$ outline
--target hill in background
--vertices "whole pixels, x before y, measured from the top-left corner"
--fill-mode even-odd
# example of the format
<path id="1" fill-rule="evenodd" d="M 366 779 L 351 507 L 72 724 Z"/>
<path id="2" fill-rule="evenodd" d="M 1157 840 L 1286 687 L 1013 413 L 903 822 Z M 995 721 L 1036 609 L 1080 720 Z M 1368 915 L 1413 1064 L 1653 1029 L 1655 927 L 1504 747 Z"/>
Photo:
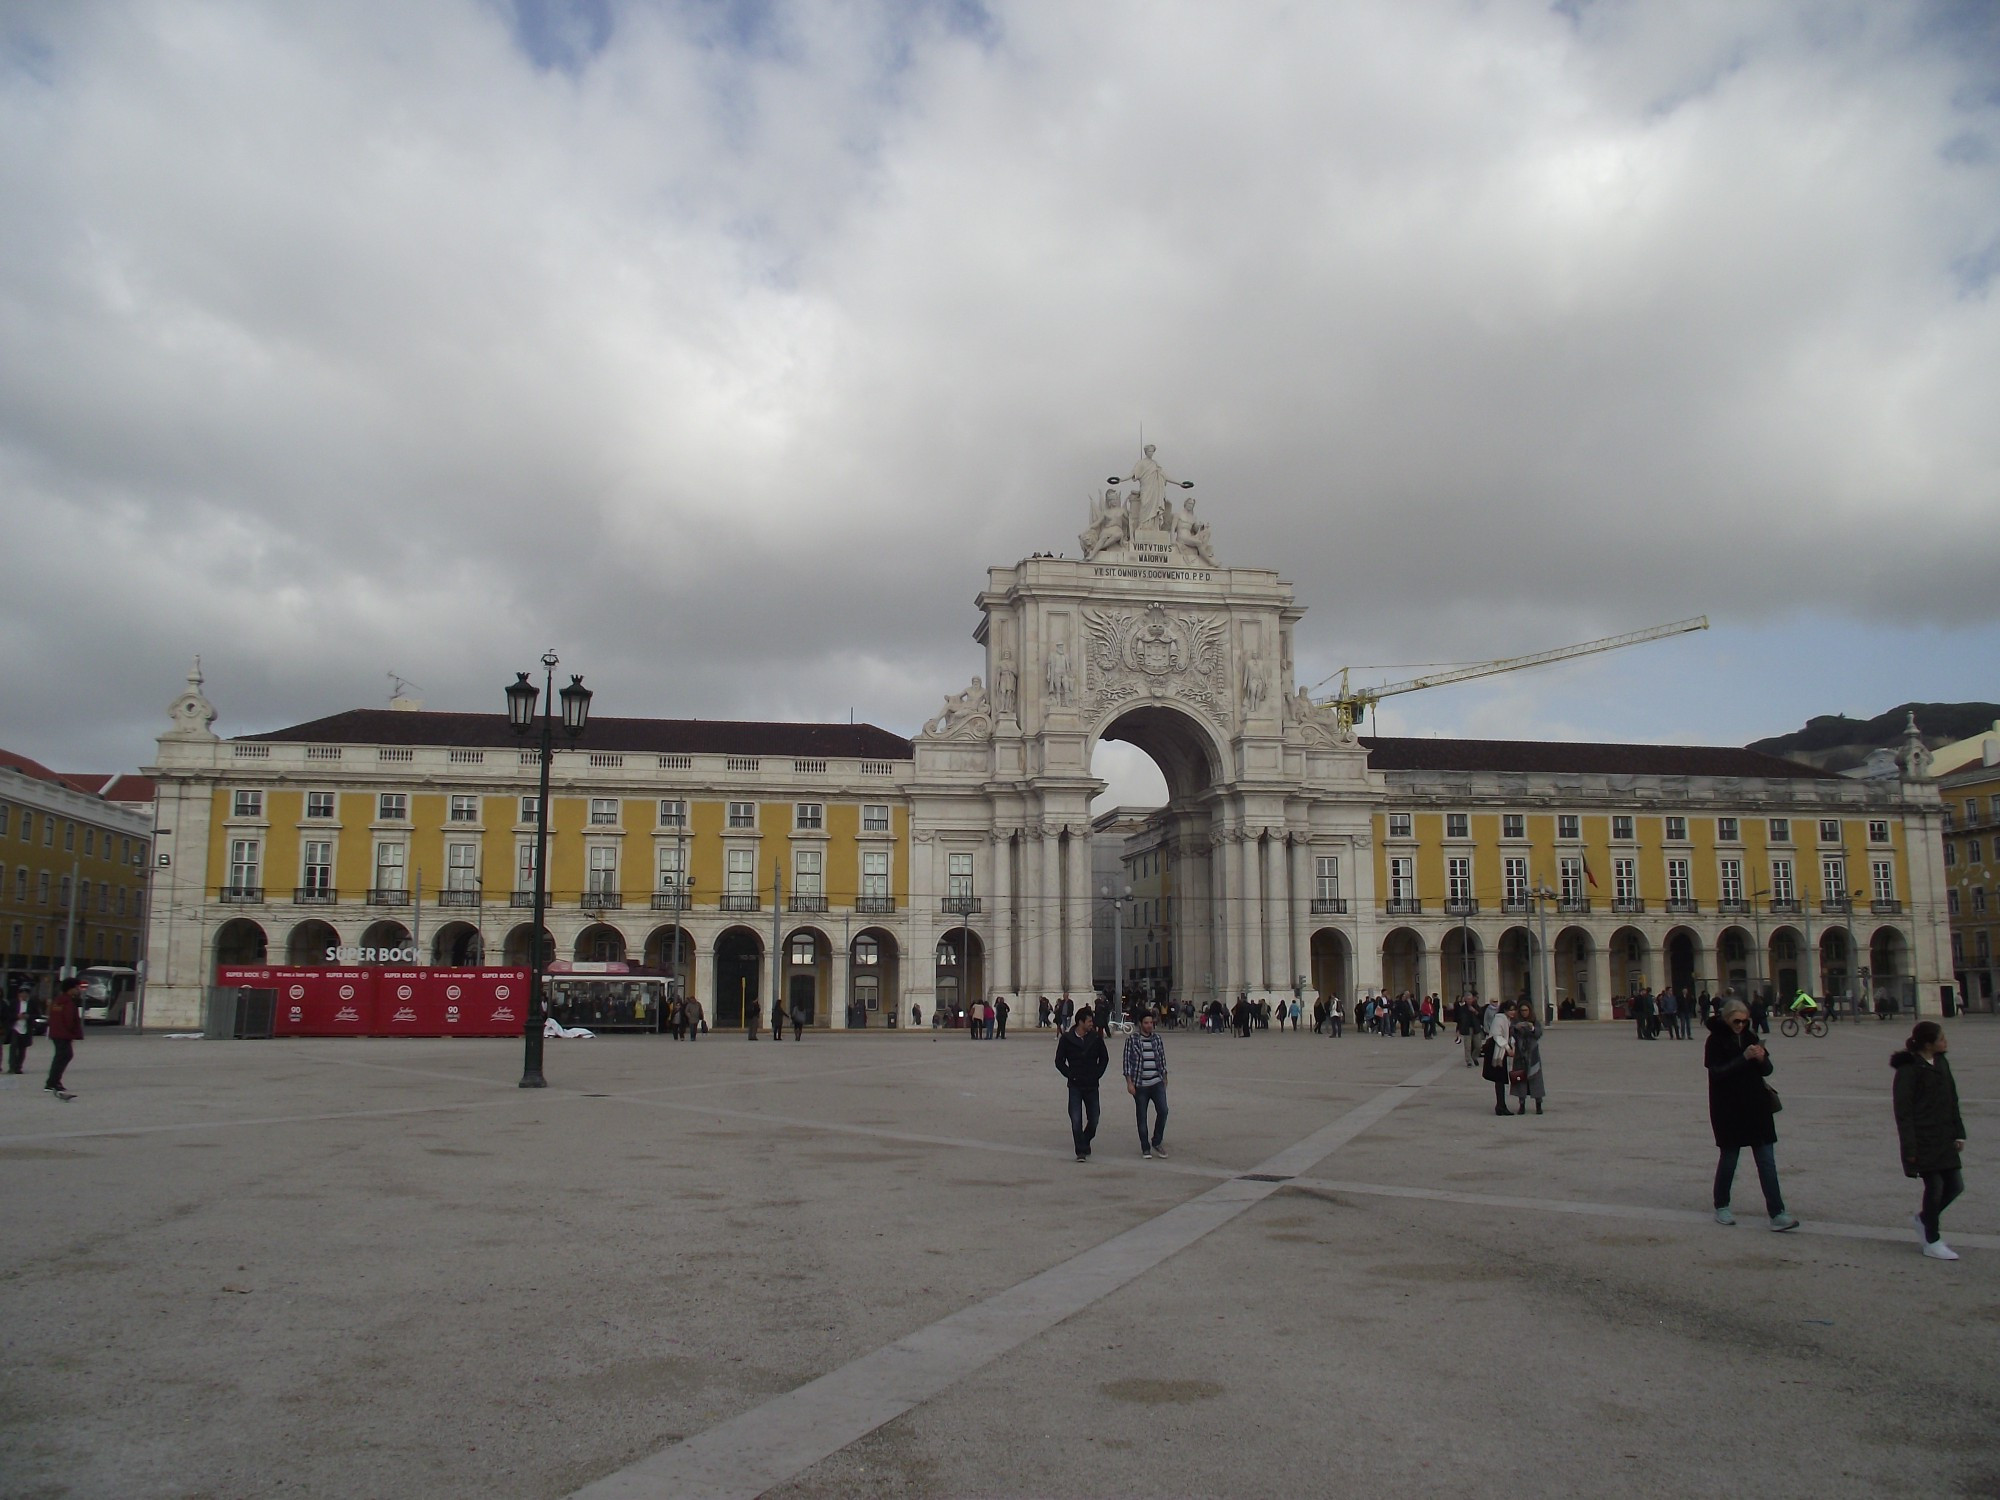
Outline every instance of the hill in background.
<path id="1" fill-rule="evenodd" d="M 1784 757 L 1825 770 L 1840 772 L 1860 766 L 1873 749 L 1900 747 L 1907 717 L 1913 713 L 1925 745 L 1931 749 L 1983 733 L 2000 719 L 2000 704 L 1985 702 L 1906 703 L 1866 721 L 1839 715 L 1815 716 L 1799 731 L 1754 742 L 1747 748 Z"/>

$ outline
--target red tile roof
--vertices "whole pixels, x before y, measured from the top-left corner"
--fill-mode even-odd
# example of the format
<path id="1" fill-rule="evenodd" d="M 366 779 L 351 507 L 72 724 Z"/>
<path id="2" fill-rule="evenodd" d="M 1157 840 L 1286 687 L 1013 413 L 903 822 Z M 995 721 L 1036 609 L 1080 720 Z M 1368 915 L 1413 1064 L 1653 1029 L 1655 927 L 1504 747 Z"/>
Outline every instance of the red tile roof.
<path id="1" fill-rule="evenodd" d="M 1679 777 L 1690 776 L 1815 780 L 1841 779 L 1834 773 L 1756 751 L 1724 747 L 1381 737 L 1361 737 L 1360 742 L 1368 751 L 1371 770 L 1470 771 L 1532 773 L 1583 773 Z"/>
<path id="2" fill-rule="evenodd" d="M 0 767 L 7 767 L 39 780 L 62 786 L 118 804 L 151 803 L 157 798 L 152 778 L 126 773 L 59 773 L 26 756 L 0 748 Z"/>
<path id="3" fill-rule="evenodd" d="M 615 752 L 757 755 L 909 761 L 913 756 L 911 741 L 872 725 L 592 717 L 578 741 L 558 740 L 580 749 Z M 522 746 L 527 738 L 514 732 L 506 715 L 378 709 L 352 710 L 276 731 L 236 737 L 248 741 L 496 748 Z"/>

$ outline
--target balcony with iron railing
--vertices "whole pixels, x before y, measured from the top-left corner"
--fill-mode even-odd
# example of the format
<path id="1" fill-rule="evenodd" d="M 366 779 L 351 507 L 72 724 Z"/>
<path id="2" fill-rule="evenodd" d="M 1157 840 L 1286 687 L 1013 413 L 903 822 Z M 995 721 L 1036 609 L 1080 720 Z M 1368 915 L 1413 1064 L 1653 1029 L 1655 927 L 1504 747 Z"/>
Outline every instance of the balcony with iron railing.
<path id="1" fill-rule="evenodd" d="M 822 913 L 828 911 L 828 901 L 824 894 L 808 894 L 794 893 L 787 900 L 787 910 L 796 913 Z"/>
<path id="2" fill-rule="evenodd" d="M 1720 915 L 1750 915 L 1749 903 L 1740 899 L 1719 899 L 1716 904 L 1716 912 Z"/>
<path id="3" fill-rule="evenodd" d="M 1820 905 L 1820 912 L 1825 915 L 1844 915 L 1850 913 L 1852 909 L 1852 904 L 1847 898 L 1839 897 L 1821 899 Z"/>
<path id="4" fill-rule="evenodd" d="M 369 906 L 389 907 L 402 907 L 411 905 L 411 892 L 405 888 L 372 888 L 367 891 L 366 902 Z"/>
<path id="5" fill-rule="evenodd" d="M 1333 897 L 1314 897 L 1311 902 L 1311 913 L 1315 915 L 1346 915 L 1348 911 L 1348 904 L 1345 898 Z"/>
<path id="6" fill-rule="evenodd" d="M 1401 897 L 1391 896 L 1385 904 L 1385 910 L 1387 915 L 1421 915 L 1422 905 L 1421 899 L 1411 896 Z"/>
<path id="7" fill-rule="evenodd" d="M 509 903 L 510 907 L 520 909 L 533 907 L 535 903 L 535 892 L 531 889 L 517 889 L 510 892 Z"/>
<path id="8" fill-rule="evenodd" d="M 1795 899 L 1780 900 L 1774 899 L 1767 903 L 1767 911 L 1773 915 L 1787 915 L 1796 916 L 1802 914 L 1802 903 Z"/>
<path id="9" fill-rule="evenodd" d="M 225 904 L 261 904 L 264 900 L 264 888 L 260 886 L 223 886 L 218 892 L 218 901 Z"/>
<path id="10" fill-rule="evenodd" d="M 438 893 L 437 903 L 442 909 L 479 909 L 482 904 L 483 892 L 478 888 L 470 889 L 446 889 Z"/>
<path id="11" fill-rule="evenodd" d="M 1444 903 L 1444 912 L 1449 917 L 1466 917 L 1478 914 L 1480 907 L 1477 899 L 1470 897 L 1447 898 Z"/>
<path id="12" fill-rule="evenodd" d="M 1625 915 L 1643 914 L 1646 910 L 1645 899 L 1634 896 L 1614 897 L 1611 908 L 1614 914 Z"/>
<path id="13" fill-rule="evenodd" d="M 945 896 L 941 902 L 941 912 L 948 915 L 968 915 L 980 913 L 982 907 L 982 898 L 975 896 Z"/>
<path id="14" fill-rule="evenodd" d="M 1563 914 L 1588 914 L 1592 909 L 1592 900 L 1588 895 L 1577 894 L 1560 897 L 1557 902 L 1557 910 Z"/>
<path id="15" fill-rule="evenodd" d="M 1665 911 L 1671 915 L 1694 915 L 1700 912 L 1700 904 L 1690 897 L 1669 897 L 1665 904 Z"/>
<path id="16" fill-rule="evenodd" d="M 689 909 L 692 894 L 690 889 L 686 887 L 673 886 L 651 893 L 651 909 L 658 911 L 683 911 Z"/>
<path id="17" fill-rule="evenodd" d="M 725 912 L 756 912 L 761 910 L 761 900 L 759 894 L 753 891 L 723 892 L 720 898 L 720 909 Z"/>
<path id="18" fill-rule="evenodd" d="M 622 909 L 624 902 L 622 893 L 609 890 L 593 890 L 582 893 L 578 902 L 584 909 L 597 911 Z"/>
<path id="19" fill-rule="evenodd" d="M 1888 898 L 1876 898 L 1870 902 L 1871 913 L 1882 915 L 1900 915 L 1903 909 L 1903 904 L 1900 899 Z"/>
<path id="20" fill-rule="evenodd" d="M 856 897 L 854 908 L 855 914 L 868 915 L 882 915 L 893 914 L 896 910 L 895 898 L 887 896 L 864 896 Z"/>
<path id="21" fill-rule="evenodd" d="M 294 889 L 294 903 L 302 905 L 330 905 L 337 904 L 338 894 L 334 888 L 325 886 L 308 886 Z"/>

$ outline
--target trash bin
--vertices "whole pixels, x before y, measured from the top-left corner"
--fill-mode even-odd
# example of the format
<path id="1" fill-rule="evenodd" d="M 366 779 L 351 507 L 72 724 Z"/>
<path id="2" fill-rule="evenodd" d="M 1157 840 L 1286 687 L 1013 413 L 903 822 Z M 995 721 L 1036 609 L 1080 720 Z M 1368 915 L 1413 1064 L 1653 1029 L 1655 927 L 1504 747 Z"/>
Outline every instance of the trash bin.
<path id="1" fill-rule="evenodd" d="M 204 1039 L 215 1040 L 242 1039 L 270 1039 L 274 1034 L 277 991 L 243 986 L 210 989 L 203 1033 Z"/>

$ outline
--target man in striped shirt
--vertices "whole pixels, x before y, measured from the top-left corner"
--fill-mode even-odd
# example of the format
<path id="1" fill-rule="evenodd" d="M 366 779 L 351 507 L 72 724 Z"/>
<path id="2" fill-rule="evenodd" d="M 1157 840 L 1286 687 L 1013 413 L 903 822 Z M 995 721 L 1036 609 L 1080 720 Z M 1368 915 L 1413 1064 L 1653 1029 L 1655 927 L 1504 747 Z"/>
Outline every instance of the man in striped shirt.
<path id="1" fill-rule="evenodd" d="M 1134 1098 L 1142 1157 L 1167 1157 L 1162 1141 L 1168 1110 L 1166 1095 L 1167 1074 L 1163 1040 L 1155 1034 L 1156 1021 L 1148 1008 L 1140 1015 L 1137 1031 L 1128 1037 L 1124 1047 L 1122 1068 L 1130 1095 Z M 1149 1136 L 1147 1116 L 1149 1103 L 1153 1106 L 1154 1118 Z"/>

